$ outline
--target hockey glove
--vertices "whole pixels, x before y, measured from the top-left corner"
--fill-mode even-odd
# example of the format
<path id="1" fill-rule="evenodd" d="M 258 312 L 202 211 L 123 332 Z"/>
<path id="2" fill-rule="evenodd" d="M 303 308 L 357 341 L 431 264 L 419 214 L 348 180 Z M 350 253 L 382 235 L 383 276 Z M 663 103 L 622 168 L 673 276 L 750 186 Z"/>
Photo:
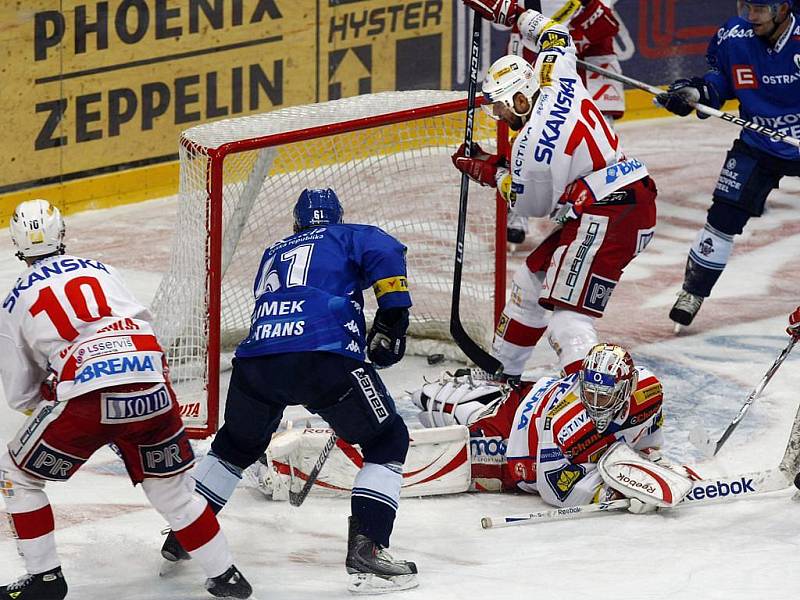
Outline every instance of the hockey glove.
<path id="1" fill-rule="evenodd" d="M 695 109 L 695 104 L 700 103 L 708 105 L 712 104 L 711 92 L 709 87 L 703 78 L 694 77 L 690 79 L 679 79 L 675 81 L 668 87 L 667 91 L 656 96 L 656 102 L 660 105 L 676 115 L 683 116 L 689 115 Z M 706 118 L 709 116 L 699 113 L 697 117 Z"/>
<path id="2" fill-rule="evenodd" d="M 497 24 L 509 27 L 514 26 L 520 14 L 524 13 L 524 9 L 518 5 L 517 0 L 463 0 L 464 4 L 478 13 L 484 18 Z"/>
<path id="3" fill-rule="evenodd" d="M 562 225 L 572 220 L 580 218 L 584 211 L 595 202 L 595 198 L 594 194 L 583 178 L 579 178 L 569 185 L 559 199 L 558 203 L 551 215 L 551 220 Z"/>
<path id="4" fill-rule="evenodd" d="M 800 340 L 800 305 L 789 317 L 789 321 L 790 325 L 787 329 L 787 333 L 797 340 Z"/>
<path id="5" fill-rule="evenodd" d="M 466 144 L 462 144 L 457 151 L 451 157 L 454 165 L 460 171 L 466 174 L 469 178 L 483 186 L 497 187 L 497 178 L 498 170 L 506 168 L 507 162 L 503 156 L 486 153 L 477 143 L 473 143 L 471 147 L 470 157 L 466 157 Z"/>
<path id="6" fill-rule="evenodd" d="M 405 334 L 409 324 L 408 308 L 392 308 L 390 309 L 378 309 L 374 319 L 372 327 L 367 337 L 367 356 L 375 366 L 381 368 L 390 366 L 400 361 L 404 355 L 406 344 Z"/>

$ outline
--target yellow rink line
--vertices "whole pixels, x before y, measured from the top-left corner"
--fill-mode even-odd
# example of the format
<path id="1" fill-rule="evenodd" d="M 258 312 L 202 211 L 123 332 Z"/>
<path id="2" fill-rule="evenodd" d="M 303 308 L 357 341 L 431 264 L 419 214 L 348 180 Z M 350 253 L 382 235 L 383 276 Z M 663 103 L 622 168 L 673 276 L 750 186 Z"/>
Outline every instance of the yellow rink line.
<path id="1" fill-rule="evenodd" d="M 67 214 L 83 211 L 110 207 L 173 195 L 178 192 L 179 170 L 178 161 L 147 166 L 60 183 L 53 184 L 0 195 L 0 227 L 6 227 L 15 206 L 22 201 L 38 198 L 46 198 Z M 666 116 L 665 111 L 654 106 L 652 102 L 652 94 L 639 90 L 627 90 L 626 95 L 626 112 L 622 122 Z M 724 106 L 724 111 L 736 111 L 736 104 Z"/>

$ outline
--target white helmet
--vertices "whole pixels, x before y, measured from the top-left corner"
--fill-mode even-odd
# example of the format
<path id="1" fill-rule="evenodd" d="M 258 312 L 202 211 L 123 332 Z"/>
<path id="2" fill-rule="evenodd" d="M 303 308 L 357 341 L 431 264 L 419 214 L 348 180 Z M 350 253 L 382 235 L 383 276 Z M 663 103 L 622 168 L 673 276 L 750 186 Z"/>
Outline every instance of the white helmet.
<path id="1" fill-rule="evenodd" d="M 58 253 L 63 254 L 64 250 L 63 240 L 65 232 L 65 225 L 59 210 L 44 199 L 36 199 L 21 203 L 16 208 L 11 218 L 10 227 L 11 239 L 18 251 L 15 255 L 22 260 Z"/>
<path id="2" fill-rule="evenodd" d="M 583 362 L 579 372 L 580 396 L 587 413 L 594 422 L 599 432 L 603 433 L 614 419 L 629 408 L 630 398 L 638 383 L 638 375 L 630 354 L 620 346 L 612 344 L 596 344 L 589 352 Z"/>
<path id="3" fill-rule="evenodd" d="M 502 103 L 517 116 L 526 121 L 533 106 L 533 97 L 539 89 L 538 81 L 533 68 L 524 58 L 514 55 L 506 55 L 494 62 L 490 67 L 482 84 L 482 92 L 487 102 L 482 106 L 489 116 L 497 120 L 498 116 L 494 112 L 494 104 L 498 102 Z M 513 98 L 517 92 L 521 92 L 527 99 L 529 104 L 529 110 L 525 113 L 521 114 L 516 111 Z"/>

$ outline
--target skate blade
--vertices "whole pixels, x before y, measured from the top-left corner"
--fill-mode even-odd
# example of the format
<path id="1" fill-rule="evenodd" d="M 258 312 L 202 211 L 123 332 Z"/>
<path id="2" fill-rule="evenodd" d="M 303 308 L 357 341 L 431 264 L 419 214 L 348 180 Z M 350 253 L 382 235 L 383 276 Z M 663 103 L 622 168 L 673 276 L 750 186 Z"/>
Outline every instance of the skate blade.
<path id="1" fill-rule="evenodd" d="M 682 325 L 678 323 L 674 323 L 673 329 L 673 333 L 676 335 L 679 334 L 682 328 Z"/>
<path id="2" fill-rule="evenodd" d="M 370 595 L 387 593 L 415 588 L 419 585 L 416 574 L 400 575 L 386 579 L 375 575 L 371 573 L 359 573 L 350 575 L 350 582 L 348 586 L 348 591 L 357 595 Z"/>

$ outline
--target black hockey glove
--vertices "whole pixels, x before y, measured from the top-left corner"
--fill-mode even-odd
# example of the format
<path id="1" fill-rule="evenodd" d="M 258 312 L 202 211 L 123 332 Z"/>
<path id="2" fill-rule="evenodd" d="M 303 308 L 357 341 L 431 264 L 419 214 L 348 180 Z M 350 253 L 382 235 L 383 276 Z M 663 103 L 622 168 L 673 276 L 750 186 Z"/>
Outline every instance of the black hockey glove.
<path id="1" fill-rule="evenodd" d="M 657 103 L 676 115 L 683 116 L 688 116 L 694 109 L 694 105 L 697 103 L 708 105 L 712 105 L 711 91 L 708 85 L 703 78 L 698 77 L 694 77 L 690 79 L 679 79 L 675 81 L 668 87 L 667 91 L 656 96 Z M 698 117 L 702 118 L 706 118 L 709 116 L 698 112 Z"/>
<path id="2" fill-rule="evenodd" d="M 367 356 L 376 367 L 388 367 L 400 361 L 404 355 L 406 344 L 405 334 L 409 324 L 408 308 L 404 308 L 378 309 L 373 322 L 372 327 L 367 337 Z"/>

